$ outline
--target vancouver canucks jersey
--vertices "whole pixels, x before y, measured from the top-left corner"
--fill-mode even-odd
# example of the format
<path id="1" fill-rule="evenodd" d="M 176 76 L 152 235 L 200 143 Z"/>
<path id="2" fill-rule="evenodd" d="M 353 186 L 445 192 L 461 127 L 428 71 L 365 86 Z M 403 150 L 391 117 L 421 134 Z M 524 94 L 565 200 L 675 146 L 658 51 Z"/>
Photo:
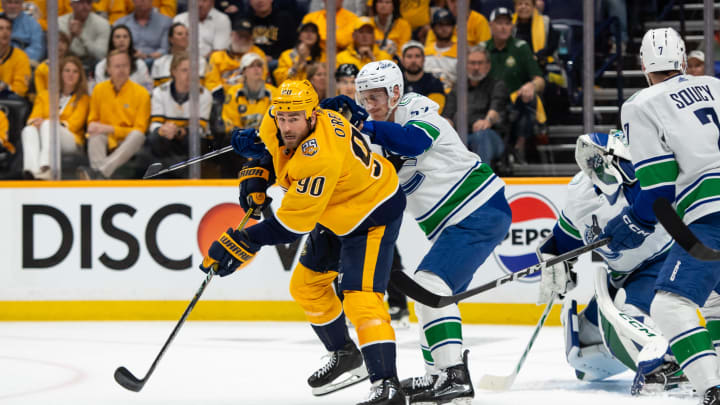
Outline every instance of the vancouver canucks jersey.
<path id="1" fill-rule="evenodd" d="M 401 186 L 407 197 L 407 208 L 430 240 L 434 240 L 446 227 L 456 224 L 485 203 L 491 197 L 504 187 L 504 183 L 480 157 L 467 149 L 456 132 L 438 112 L 438 104 L 426 97 L 415 93 L 407 93 L 401 99 L 395 111 L 394 122 L 403 126 L 412 125 L 424 131 L 432 140 L 431 146 L 423 153 L 415 157 L 404 157 L 402 166 L 398 170 Z"/>
<path id="2" fill-rule="evenodd" d="M 626 195 L 621 191 L 613 204 L 603 193 L 598 193 L 589 177 L 581 171 L 570 182 L 565 206 L 553 231 L 556 242 L 561 251 L 569 250 L 580 246 L 566 246 L 573 244 L 560 241 L 574 240 L 580 242 L 584 245 L 594 242 L 602 232 L 608 221 L 617 216 L 629 204 Z M 595 250 L 606 262 L 610 270 L 619 273 L 629 273 L 641 266 L 642 264 L 659 256 L 668 250 L 672 244 L 672 239 L 662 226 L 656 226 L 654 232 L 637 248 L 616 252 L 601 248 Z"/>
<path id="3" fill-rule="evenodd" d="M 623 128 L 628 137 L 630 149 L 637 176 L 644 192 L 673 199 L 678 213 L 688 224 L 706 215 L 720 211 L 720 130 L 720 80 L 707 76 L 678 75 L 634 94 L 622 107 L 622 120 Z M 646 203 L 640 208 L 636 201 L 634 209 L 651 210 L 651 203 Z"/>

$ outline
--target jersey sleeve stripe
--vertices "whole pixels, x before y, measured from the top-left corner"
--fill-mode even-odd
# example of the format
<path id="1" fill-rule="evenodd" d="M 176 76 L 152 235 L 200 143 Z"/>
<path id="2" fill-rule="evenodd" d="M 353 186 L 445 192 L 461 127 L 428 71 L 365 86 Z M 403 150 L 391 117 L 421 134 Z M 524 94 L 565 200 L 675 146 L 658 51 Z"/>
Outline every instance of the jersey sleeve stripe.
<path id="1" fill-rule="evenodd" d="M 678 176 L 679 168 L 677 161 L 673 160 L 665 160 L 649 164 L 636 169 L 636 176 L 638 179 L 642 188 L 646 188 L 665 183 L 674 183 Z"/>
<path id="2" fill-rule="evenodd" d="M 563 232 L 567 234 L 574 239 L 581 240 L 581 236 L 578 230 L 573 226 L 571 224 L 565 217 L 562 213 L 558 220 L 559 227 Z"/>
<path id="3" fill-rule="evenodd" d="M 700 205 L 707 202 L 716 201 L 717 197 L 720 197 L 720 178 L 707 178 L 698 185 L 693 191 L 689 193 L 677 203 L 676 209 L 678 214 L 681 218 L 690 210 L 696 208 Z"/>
<path id="4" fill-rule="evenodd" d="M 667 154 L 665 155 L 657 156 L 640 161 L 634 164 L 634 167 L 636 171 L 643 167 L 644 166 L 662 161 L 670 160 L 674 160 L 675 158 L 673 154 Z"/>
<path id="5" fill-rule="evenodd" d="M 412 125 L 421 129 L 434 141 L 438 138 L 440 133 L 438 128 L 430 123 L 423 121 L 412 120 L 414 121 L 410 121 L 405 125 Z"/>

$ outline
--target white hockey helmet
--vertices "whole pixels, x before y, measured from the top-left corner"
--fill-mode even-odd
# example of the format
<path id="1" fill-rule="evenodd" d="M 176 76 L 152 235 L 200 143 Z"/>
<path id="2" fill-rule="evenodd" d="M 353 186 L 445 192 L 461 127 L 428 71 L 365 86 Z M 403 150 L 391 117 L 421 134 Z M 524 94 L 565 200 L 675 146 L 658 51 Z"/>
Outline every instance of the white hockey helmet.
<path id="1" fill-rule="evenodd" d="M 687 63 L 686 60 L 686 48 L 683 40 L 677 32 L 672 28 L 661 28 L 648 30 L 643 37 L 640 52 L 642 70 L 650 84 L 648 73 L 663 71 L 681 71 L 684 75 Z"/>
<path id="2" fill-rule="evenodd" d="M 404 77 L 398 65 L 389 60 L 369 62 L 362 68 L 355 79 L 356 93 L 356 99 L 362 104 L 362 99 L 359 94 L 363 91 L 380 88 L 384 88 L 388 95 L 388 105 L 390 112 L 396 107 L 403 95 L 404 87 Z M 397 86 L 399 90 L 400 97 L 396 103 L 392 104 L 393 89 Z"/>
<path id="3" fill-rule="evenodd" d="M 609 134 L 603 133 L 592 133 L 579 136 L 576 144 L 575 159 L 580 168 L 603 193 L 610 195 L 614 194 L 622 184 L 632 184 L 636 182 L 635 172 L 632 164 L 630 152 L 627 146 L 627 139 L 621 130 L 611 130 Z"/>

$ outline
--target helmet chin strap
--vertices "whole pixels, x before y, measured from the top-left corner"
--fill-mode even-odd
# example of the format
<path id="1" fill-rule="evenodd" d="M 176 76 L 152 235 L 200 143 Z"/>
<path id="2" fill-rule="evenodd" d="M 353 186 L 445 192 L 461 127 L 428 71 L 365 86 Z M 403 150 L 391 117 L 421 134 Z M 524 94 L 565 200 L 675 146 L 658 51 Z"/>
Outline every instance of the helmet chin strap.
<path id="1" fill-rule="evenodd" d="M 392 98 L 389 94 L 388 97 L 388 111 L 384 119 L 384 121 L 388 121 L 390 117 L 393 113 L 395 109 L 398 105 L 402 97 L 400 96 L 399 96 L 397 101 L 393 105 L 391 101 L 393 99 Z"/>

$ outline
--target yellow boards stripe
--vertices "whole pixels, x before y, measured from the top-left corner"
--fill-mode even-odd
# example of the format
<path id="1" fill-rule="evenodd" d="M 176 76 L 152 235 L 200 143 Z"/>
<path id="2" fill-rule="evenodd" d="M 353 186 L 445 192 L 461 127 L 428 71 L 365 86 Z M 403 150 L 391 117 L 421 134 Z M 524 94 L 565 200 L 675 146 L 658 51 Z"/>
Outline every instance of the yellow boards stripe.
<path id="1" fill-rule="evenodd" d="M 185 301 L 0 301 L 0 321 L 137 321 L 160 320 L 174 321 L 178 320 L 189 303 L 189 299 Z M 220 301 L 200 300 L 190 315 L 189 320 L 216 321 L 306 321 L 304 311 L 293 301 Z M 463 323 L 474 324 L 505 324 L 532 325 L 536 324 L 544 308 L 533 304 L 469 303 L 460 303 L 460 309 Z M 552 326 L 560 326 L 560 304 L 553 307 L 546 324 Z M 410 305 L 411 321 L 416 322 L 412 301 Z M 579 305 L 579 312 L 585 306 Z"/>
<path id="2" fill-rule="evenodd" d="M 363 267 L 362 290 L 370 292 L 373 291 L 374 278 L 380 246 L 386 227 L 383 226 L 369 228 L 367 235 L 366 247 Z"/>

